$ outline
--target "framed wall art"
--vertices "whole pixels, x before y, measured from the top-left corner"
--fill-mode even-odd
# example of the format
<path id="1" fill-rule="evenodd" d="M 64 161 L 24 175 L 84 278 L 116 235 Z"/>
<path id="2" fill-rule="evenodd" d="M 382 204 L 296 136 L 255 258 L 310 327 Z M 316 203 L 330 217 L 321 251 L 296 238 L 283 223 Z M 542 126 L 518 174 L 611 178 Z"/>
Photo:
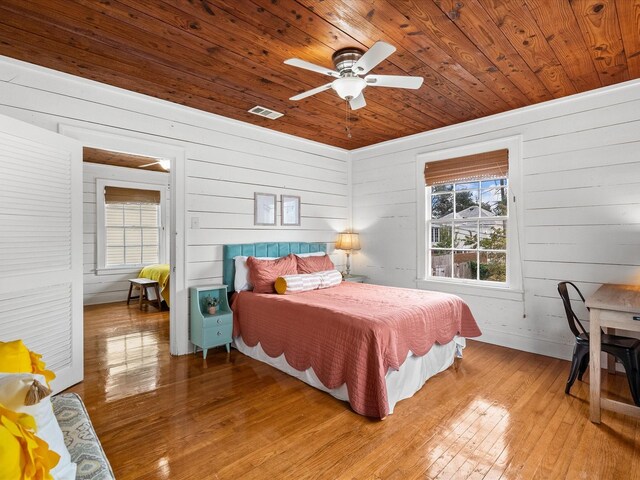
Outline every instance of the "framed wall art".
<path id="1" fill-rule="evenodd" d="M 284 226 L 300 226 L 300 196 L 281 195 L 281 224 Z"/>
<path id="2" fill-rule="evenodd" d="M 259 193 L 255 192 L 254 195 L 254 225 L 276 225 L 276 194 Z"/>

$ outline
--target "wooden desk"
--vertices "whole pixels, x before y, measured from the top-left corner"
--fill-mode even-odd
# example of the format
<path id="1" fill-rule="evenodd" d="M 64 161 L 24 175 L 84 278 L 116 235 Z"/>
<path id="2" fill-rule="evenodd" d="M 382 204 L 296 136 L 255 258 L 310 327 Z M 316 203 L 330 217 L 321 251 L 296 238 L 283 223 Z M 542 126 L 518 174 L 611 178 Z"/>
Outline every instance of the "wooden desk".
<path id="1" fill-rule="evenodd" d="M 590 308 L 590 420 L 595 423 L 600 423 L 601 417 L 601 408 L 624 414 L 640 417 L 640 407 L 606 398 L 601 398 L 601 327 L 609 327 L 623 330 L 640 332 L 640 321 L 634 319 L 640 318 L 640 285 L 626 285 L 604 284 L 595 293 L 586 299 L 586 306 Z"/>

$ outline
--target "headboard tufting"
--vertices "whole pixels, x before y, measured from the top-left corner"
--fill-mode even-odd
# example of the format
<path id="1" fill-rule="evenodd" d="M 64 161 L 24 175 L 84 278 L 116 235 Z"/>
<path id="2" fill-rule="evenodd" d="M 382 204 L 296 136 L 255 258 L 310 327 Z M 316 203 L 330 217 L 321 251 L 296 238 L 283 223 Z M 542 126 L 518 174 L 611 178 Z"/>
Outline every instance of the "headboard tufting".
<path id="1" fill-rule="evenodd" d="M 326 252 L 327 248 L 327 243 L 288 242 L 267 242 L 263 243 L 239 244 L 223 245 L 223 283 L 227 285 L 227 292 L 234 292 L 235 264 L 234 257 L 239 256 L 272 257 L 278 257 L 285 256 L 291 253 L 297 254 L 302 253 Z"/>

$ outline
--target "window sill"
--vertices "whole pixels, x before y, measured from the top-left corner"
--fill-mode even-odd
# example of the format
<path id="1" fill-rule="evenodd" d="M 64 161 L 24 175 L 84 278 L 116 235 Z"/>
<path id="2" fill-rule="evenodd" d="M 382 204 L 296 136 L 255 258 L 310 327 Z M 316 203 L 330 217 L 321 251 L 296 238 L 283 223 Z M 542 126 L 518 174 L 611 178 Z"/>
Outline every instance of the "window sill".
<path id="1" fill-rule="evenodd" d="M 472 295 L 514 301 L 522 302 L 524 291 L 514 288 L 472 284 L 452 281 L 416 279 L 416 287 L 419 289 L 441 291 L 441 292 L 462 295 Z"/>
<path id="2" fill-rule="evenodd" d="M 96 268 L 95 273 L 97 276 L 103 275 L 126 274 L 133 274 L 137 275 L 144 266 L 139 266 L 135 267 L 125 267 L 103 268 Z"/>

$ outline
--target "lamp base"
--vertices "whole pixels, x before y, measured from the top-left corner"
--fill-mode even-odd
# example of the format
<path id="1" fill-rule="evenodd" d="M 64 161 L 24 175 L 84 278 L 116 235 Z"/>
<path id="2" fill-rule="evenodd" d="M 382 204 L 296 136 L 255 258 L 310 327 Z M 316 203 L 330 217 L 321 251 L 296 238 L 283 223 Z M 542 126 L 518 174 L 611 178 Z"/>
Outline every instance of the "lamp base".
<path id="1" fill-rule="evenodd" d="M 346 265 L 346 270 L 347 271 L 343 272 L 343 278 L 346 278 L 351 276 L 350 271 L 350 251 L 347 251 L 346 254 L 347 258 Z"/>

